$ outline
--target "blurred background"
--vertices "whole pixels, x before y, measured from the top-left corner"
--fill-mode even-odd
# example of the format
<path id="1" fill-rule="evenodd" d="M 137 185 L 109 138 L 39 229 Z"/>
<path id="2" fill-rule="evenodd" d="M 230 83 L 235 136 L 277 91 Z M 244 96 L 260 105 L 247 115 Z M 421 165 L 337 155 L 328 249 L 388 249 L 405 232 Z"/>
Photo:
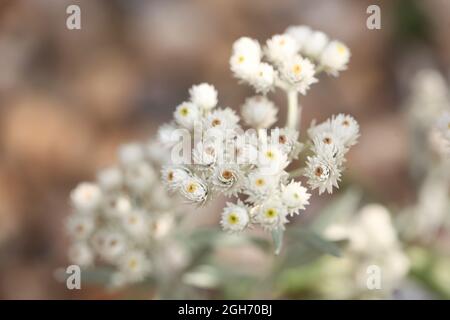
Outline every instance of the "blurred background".
<path id="1" fill-rule="evenodd" d="M 416 195 L 414 180 L 409 173 L 409 138 L 403 103 L 410 93 L 410 80 L 421 68 L 435 68 L 447 76 L 450 65 L 450 2 L 445 0 L 414 1 L 410 0 L 369 1 L 363 0 L 285 0 L 275 1 L 253 0 L 185 0 L 181 1 L 107 0 L 1 0 L 0 8 L 0 299 L 97 298 L 120 297 L 120 293 L 113 295 L 95 286 L 73 292 L 54 279 L 54 270 L 67 264 L 67 241 L 63 226 L 65 217 L 70 213 L 68 195 L 78 182 L 93 179 L 97 170 L 116 161 L 116 149 L 121 143 L 146 139 L 154 133 L 160 124 L 169 120 L 176 105 L 186 99 L 191 84 L 206 82 L 214 84 L 219 92 L 219 104 L 237 109 L 251 92 L 250 88 L 237 84 L 230 71 L 228 63 L 233 41 L 244 35 L 263 41 L 274 34 L 283 32 L 289 25 L 306 24 L 346 43 L 353 52 L 349 69 L 338 78 L 325 77 L 301 101 L 304 107 L 303 126 L 307 126 L 314 117 L 321 121 L 337 112 L 351 113 L 360 123 L 362 136 L 358 145 L 351 151 L 343 186 L 355 183 L 369 200 L 400 207 L 414 203 Z M 81 9 L 82 30 L 67 30 L 66 25 L 66 6 L 77 3 Z M 367 8 L 371 3 L 381 6 L 381 30 L 367 30 Z M 314 199 L 310 212 L 332 200 L 334 195 Z M 274 95 L 274 100 L 282 107 L 286 97 Z"/>

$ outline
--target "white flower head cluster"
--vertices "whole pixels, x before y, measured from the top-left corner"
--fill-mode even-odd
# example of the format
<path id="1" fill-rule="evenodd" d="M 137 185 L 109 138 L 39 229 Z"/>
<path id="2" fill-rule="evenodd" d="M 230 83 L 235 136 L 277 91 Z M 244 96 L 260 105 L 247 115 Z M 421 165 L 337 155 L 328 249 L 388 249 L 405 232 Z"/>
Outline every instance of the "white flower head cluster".
<path id="1" fill-rule="evenodd" d="M 167 244 L 168 235 L 172 232 L 174 226 L 176 214 L 176 204 L 169 197 L 163 186 L 159 181 L 157 174 L 159 167 L 153 156 L 152 148 L 136 143 L 121 146 L 119 150 L 119 165 L 104 169 L 99 172 L 95 183 L 85 182 L 79 184 L 71 193 L 71 200 L 74 211 L 67 220 L 66 226 L 71 242 L 69 250 L 69 258 L 71 262 L 82 267 L 95 266 L 99 264 L 111 266 L 115 270 L 112 281 L 113 286 L 140 281 L 153 273 L 153 261 L 159 259 L 154 253 L 157 248 L 164 248 Z"/>
<path id="2" fill-rule="evenodd" d="M 324 279 L 323 285 L 329 296 L 340 299 L 351 299 L 366 294 L 373 294 L 372 298 L 389 298 L 408 273 L 410 266 L 409 260 L 403 250 L 390 214 L 386 208 L 378 204 L 370 204 L 363 207 L 357 215 L 352 220 L 330 225 L 324 231 L 326 238 L 333 241 L 344 240 L 348 241 L 345 254 L 340 261 L 331 262 L 326 278 L 339 278 L 348 288 L 339 292 L 329 292 L 333 289 L 328 280 L 336 282 L 336 279 Z M 380 290 L 367 291 L 367 275 L 369 266 L 377 266 L 382 272 L 382 285 Z"/>
<path id="3" fill-rule="evenodd" d="M 338 188 L 338 183 L 340 180 L 342 172 L 344 169 L 345 155 L 351 146 L 355 145 L 359 136 L 359 125 L 353 117 L 348 115 L 340 114 L 317 125 L 312 125 L 308 132 L 309 136 L 313 142 L 312 149 L 315 155 L 307 157 L 307 165 L 305 175 L 308 179 L 309 186 L 313 189 L 319 188 L 319 195 L 325 191 L 332 193 L 333 187 Z"/>
<path id="4" fill-rule="evenodd" d="M 283 34 L 271 37 L 263 47 L 256 40 L 246 37 L 239 38 L 233 45 L 230 63 L 231 70 L 238 79 L 253 86 L 258 95 L 246 99 L 241 109 L 242 122 L 250 128 L 244 132 L 240 123 L 241 119 L 232 109 L 218 107 L 217 92 L 211 84 L 194 85 L 189 91 L 190 99 L 177 107 L 174 114 L 174 121 L 163 126 L 160 131 L 160 145 L 172 145 L 172 162 L 165 165 L 161 171 L 163 180 L 168 190 L 179 194 L 191 204 L 204 205 L 218 195 L 237 198 L 236 203 L 228 202 L 223 211 L 220 223 L 225 231 L 236 233 L 257 226 L 269 231 L 284 230 L 289 216 L 300 213 L 309 204 L 310 194 L 305 186 L 286 170 L 296 161 L 304 146 L 299 140 L 300 134 L 296 129 L 297 94 L 306 94 L 311 84 L 317 82 L 316 75 L 323 70 L 335 75 L 346 68 L 350 55 L 348 48 L 340 42 L 330 41 L 325 34 L 313 31 L 305 27 L 291 27 Z M 352 116 L 340 114 L 319 125 L 311 127 L 308 132 L 314 155 L 308 158 L 303 170 L 311 189 L 319 188 L 319 195 L 326 190 L 330 193 L 338 185 L 343 169 L 344 157 L 350 147 L 356 144 L 359 134 L 359 126 Z M 288 94 L 290 112 L 287 127 L 271 127 L 277 122 L 278 108 L 266 95 L 275 88 L 280 88 Z M 189 133 L 188 139 L 173 146 L 173 137 L 182 131 Z M 188 155 L 179 156 L 180 150 L 187 151 Z"/>
<path id="5" fill-rule="evenodd" d="M 198 126 L 189 130 L 194 134 L 190 162 L 168 164 L 161 169 L 162 178 L 168 190 L 179 194 L 190 203 L 202 205 L 221 194 L 230 197 L 246 197 L 244 202 L 239 200 L 235 203 L 228 203 L 222 214 L 221 224 L 224 230 L 231 232 L 240 232 L 253 225 L 258 225 L 268 230 L 283 228 L 289 214 L 297 214 L 309 204 L 310 195 L 300 182 L 291 181 L 285 169 L 297 156 L 302 147 L 298 141 L 299 135 L 295 129 L 275 128 L 269 135 L 263 129 L 271 126 L 276 120 L 277 108 L 266 96 L 256 96 L 247 99 L 242 107 L 243 118 L 247 124 L 253 126 L 252 130 L 244 131 L 239 124 L 239 117 L 229 108 L 202 109 L 194 103 L 192 97 L 189 102 L 202 114 L 197 120 Z M 178 128 L 173 128 L 173 131 L 189 129 L 177 120 Z M 202 138 L 197 141 L 196 135 Z"/>
<path id="6" fill-rule="evenodd" d="M 330 41 L 328 36 L 320 31 L 314 31 L 305 26 L 291 26 L 282 34 L 273 35 L 262 48 L 257 40 L 246 37 L 239 38 L 233 45 L 230 65 L 235 77 L 254 87 L 257 92 L 266 93 L 277 87 L 289 90 L 296 90 L 304 95 L 312 84 L 318 81 L 315 76 L 322 70 L 337 77 L 339 72 L 346 69 L 350 58 L 350 51 L 346 45 L 339 41 L 335 40 Z"/>

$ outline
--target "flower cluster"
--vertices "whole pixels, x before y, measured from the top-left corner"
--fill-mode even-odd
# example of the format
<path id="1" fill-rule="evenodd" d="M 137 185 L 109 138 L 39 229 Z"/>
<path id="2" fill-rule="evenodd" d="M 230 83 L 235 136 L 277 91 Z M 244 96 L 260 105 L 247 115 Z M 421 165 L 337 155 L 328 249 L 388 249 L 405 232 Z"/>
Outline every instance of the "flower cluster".
<path id="1" fill-rule="evenodd" d="M 178 193 L 189 202 L 198 205 L 203 205 L 218 194 L 237 198 L 236 202 L 228 202 L 223 211 L 220 223 L 226 232 L 240 232 L 255 225 L 269 231 L 283 231 L 290 215 L 298 214 L 309 204 L 310 194 L 300 181 L 295 181 L 293 173 L 286 169 L 297 160 L 304 144 L 299 141 L 300 135 L 296 125 L 299 108 L 297 101 L 298 92 L 305 94 L 310 85 L 318 81 L 315 77 L 322 70 L 335 75 L 346 68 L 350 55 L 348 48 L 342 43 L 328 40 L 326 35 L 303 26 L 288 28 L 285 34 L 272 36 L 263 49 L 256 40 L 245 37 L 239 39 L 233 44 L 230 67 L 236 77 L 254 87 L 256 92 L 262 94 L 247 98 L 241 108 L 242 121 L 249 127 L 245 132 L 240 123 L 240 118 L 232 109 L 218 107 L 217 90 L 211 85 L 205 83 L 193 86 L 189 91 L 190 99 L 176 107 L 173 121 L 161 127 L 158 133 L 160 144 L 172 149 L 172 163 L 162 167 L 162 178 L 168 190 Z M 359 136 L 359 124 L 349 115 L 339 114 L 318 125 L 313 124 L 308 131 L 308 143 L 313 154 L 307 158 L 306 165 L 301 171 L 311 189 L 319 189 L 319 195 L 325 191 L 331 193 L 340 180 L 346 153 L 356 143 Z M 289 103 L 288 126 L 271 128 L 270 133 L 264 130 L 272 127 L 277 120 L 278 109 L 266 94 L 276 87 L 281 88 L 288 96 Z M 180 149 L 188 152 L 179 157 Z"/>
<path id="2" fill-rule="evenodd" d="M 112 284 L 117 285 L 140 281 L 152 273 L 155 261 L 162 256 L 153 257 L 158 250 L 168 250 L 168 246 L 173 246 L 167 240 L 175 222 L 176 214 L 176 206 L 165 191 L 158 178 L 158 163 L 154 157 L 156 153 L 153 142 L 147 146 L 139 144 L 130 144 L 122 146 L 119 151 L 120 164 L 103 170 L 99 172 L 95 183 L 82 182 L 71 193 L 71 201 L 75 211 L 69 217 L 66 224 L 67 230 L 72 242 L 69 252 L 69 257 L 72 262 L 80 266 L 85 267 L 96 265 L 105 265 L 113 267 L 115 271 L 112 280 Z"/>
<path id="3" fill-rule="evenodd" d="M 254 87 L 257 92 L 266 93 L 278 87 L 288 90 L 294 90 L 304 94 L 309 89 L 310 85 L 318 81 L 315 76 L 322 70 L 337 77 L 339 72 L 345 70 L 350 58 L 350 51 L 342 42 L 335 40 L 330 41 L 327 35 L 320 31 L 315 31 L 306 26 L 291 26 L 282 34 L 277 34 L 268 39 L 262 48 L 258 41 L 247 37 L 242 37 L 234 43 L 232 55 L 230 59 L 230 65 L 235 77 Z"/>
<path id="4" fill-rule="evenodd" d="M 345 255 L 340 259 L 330 259 L 324 271 L 321 286 L 327 297 L 338 299 L 373 298 L 389 298 L 400 285 L 409 272 L 410 262 L 408 257 L 403 250 L 390 214 L 386 208 L 378 204 L 370 204 L 363 207 L 354 219 L 329 225 L 324 232 L 327 239 L 335 241 L 342 240 L 347 240 Z M 382 272 L 378 290 L 367 290 L 367 276 L 371 272 Z"/>

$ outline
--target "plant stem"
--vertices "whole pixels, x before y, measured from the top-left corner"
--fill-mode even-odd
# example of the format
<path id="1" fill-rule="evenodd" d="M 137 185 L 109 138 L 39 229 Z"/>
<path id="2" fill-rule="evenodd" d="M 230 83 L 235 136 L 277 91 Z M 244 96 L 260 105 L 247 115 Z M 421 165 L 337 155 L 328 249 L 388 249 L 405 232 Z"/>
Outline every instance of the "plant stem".
<path id="1" fill-rule="evenodd" d="M 294 129 L 300 131 L 301 113 L 301 108 L 298 103 L 298 94 L 296 90 L 289 90 L 288 92 L 287 90 L 288 105 L 288 109 L 286 126 L 291 129 Z"/>

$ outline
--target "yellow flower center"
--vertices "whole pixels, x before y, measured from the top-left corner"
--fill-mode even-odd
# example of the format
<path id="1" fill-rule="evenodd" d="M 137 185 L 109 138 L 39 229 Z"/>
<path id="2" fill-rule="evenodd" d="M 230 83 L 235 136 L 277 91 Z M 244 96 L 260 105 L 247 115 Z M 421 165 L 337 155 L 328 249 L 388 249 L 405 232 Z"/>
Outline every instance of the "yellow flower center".
<path id="1" fill-rule="evenodd" d="M 331 144 L 332 143 L 332 139 L 329 137 L 325 137 L 323 140 L 324 143 L 327 144 Z"/>
<path id="2" fill-rule="evenodd" d="M 266 154 L 267 158 L 272 159 L 276 158 L 275 157 L 275 153 L 269 150 L 269 151 L 266 152 Z"/>
<path id="3" fill-rule="evenodd" d="M 234 225 L 238 223 L 239 223 L 239 218 L 236 213 L 230 213 L 228 217 L 228 220 L 229 224 Z"/>
<path id="4" fill-rule="evenodd" d="M 342 45 L 338 45 L 337 48 L 338 53 L 341 55 L 345 53 L 346 52 L 346 48 Z"/>
<path id="5" fill-rule="evenodd" d="M 187 192 L 192 193 L 196 191 L 197 189 L 197 185 L 194 183 L 190 183 L 189 185 L 188 183 L 187 189 L 186 187 Z"/>
<path id="6" fill-rule="evenodd" d="M 301 73 L 302 69 L 301 65 L 299 64 L 295 64 L 293 67 L 293 71 L 295 75 L 299 75 Z"/>
<path id="7" fill-rule="evenodd" d="M 317 177 L 321 177 L 323 173 L 323 171 L 322 167 L 317 167 L 315 170 L 315 174 Z"/>
<path id="8" fill-rule="evenodd" d="M 265 213 L 266 217 L 269 218 L 273 218 L 277 216 L 277 211 L 275 209 L 271 208 L 269 209 L 267 209 Z"/>
<path id="9" fill-rule="evenodd" d="M 184 107 L 180 109 L 180 113 L 182 116 L 186 116 L 190 113 L 189 112 L 188 108 Z"/>
<path id="10" fill-rule="evenodd" d="M 241 54 L 238 58 L 238 63 L 243 63 L 245 61 L 245 57 L 242 55 Z"/>
<path id="11" fill-rule="evenodd" d="M 138 264 L 137 260 L 133 258 L 129 261 L 129 263 L 128 264 L 130 269 L 136 269 L 136 268 Z"/>
<path id="12" fill-rule="evenodd" d="M 260 178 L 255 181 L 256 186 L 260 187 L 264 185 L 265 185 L 265 183 L 264 179 Z"/>

